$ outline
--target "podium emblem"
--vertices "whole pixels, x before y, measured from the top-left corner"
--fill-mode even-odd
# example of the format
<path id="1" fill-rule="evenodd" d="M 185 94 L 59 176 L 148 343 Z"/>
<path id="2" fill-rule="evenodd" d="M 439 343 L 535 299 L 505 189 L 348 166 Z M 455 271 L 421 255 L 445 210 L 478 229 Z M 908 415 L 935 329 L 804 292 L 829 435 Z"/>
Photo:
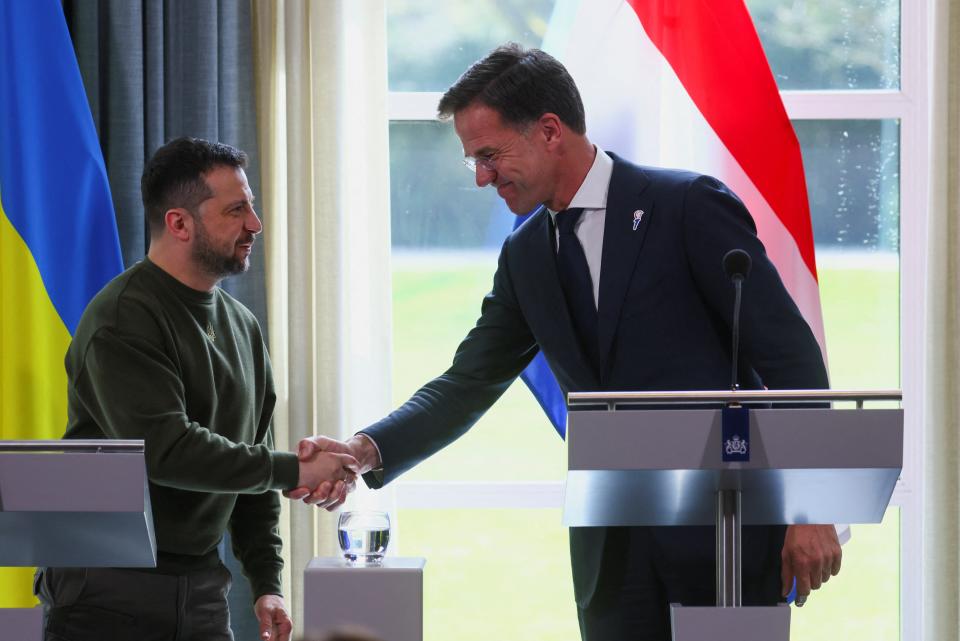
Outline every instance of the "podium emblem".
<path id="1" fill-rule="evenodd" d="M 750 432 L 750 419 L 748 407 L 740 406 L 727 406 L 722 409 L 721 418 L 722 426 L 720 443 L 721 447 L 721 462 L 749 462 L 750 458 L 749 448 Z"/>
<path id="2" fill-rule="evenodd" d="M 748 442 L 740 437 L 739 435 L 734 435 L 732 439 L 727 440 L 725 443 L 725 451 L 728 456 L 735 455 L 740 455 L 744 456 L 748 455 Z"/>

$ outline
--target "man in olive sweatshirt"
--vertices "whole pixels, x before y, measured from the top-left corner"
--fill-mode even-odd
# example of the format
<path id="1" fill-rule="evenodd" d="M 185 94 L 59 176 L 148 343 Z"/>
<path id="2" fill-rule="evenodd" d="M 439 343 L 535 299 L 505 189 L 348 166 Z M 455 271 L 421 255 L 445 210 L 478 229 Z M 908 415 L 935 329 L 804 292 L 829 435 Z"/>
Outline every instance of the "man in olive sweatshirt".
<path id="1" fill-rule="evenodd" d="M 281 593 L 281 541 L 278 530 L 280 506 L 278 491 L 335 481 L 341 495 L 354 484 L 357 462 L 350 456 L 328 452 L 301 462 L 294 453 L 273 451 L 272 418 L 276 399 L 268 354 L 258 323 L 251 312 L 217 286 L 222 277 L 246 271 L 255 238 L 262 228 L 245 175 L 246 155 L 232 146 L 182 137 L 160 148 L 145 167 L 141 185 L 151 244 L 146 258 L 108 283 L 86 308 L 66 357 L 69 417 L 65 438 L 143 439 L 159 559 L 155 569 L 47 568 L 38 573 L 38 593 L 47 609 L 46 641 L 202 639 L 206 641 L 232 640 L 226 596 L 232 580 L 216 549 L 226 529 L 253 590 L 262 639 L 286 641 L 292 626 Z"/>

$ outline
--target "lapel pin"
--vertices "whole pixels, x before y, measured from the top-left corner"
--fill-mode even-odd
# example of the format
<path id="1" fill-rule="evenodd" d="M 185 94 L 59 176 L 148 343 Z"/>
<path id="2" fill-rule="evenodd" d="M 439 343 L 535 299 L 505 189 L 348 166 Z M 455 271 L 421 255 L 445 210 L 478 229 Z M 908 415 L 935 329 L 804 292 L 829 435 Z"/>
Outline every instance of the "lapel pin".
<path id="1" fill-rule="evenodd" d="M 633 230 L 636 231 L 640 223 L 645 212 L 642 210 L 636 210 L 633 215 L 634 219 L 633 224 Z"/>

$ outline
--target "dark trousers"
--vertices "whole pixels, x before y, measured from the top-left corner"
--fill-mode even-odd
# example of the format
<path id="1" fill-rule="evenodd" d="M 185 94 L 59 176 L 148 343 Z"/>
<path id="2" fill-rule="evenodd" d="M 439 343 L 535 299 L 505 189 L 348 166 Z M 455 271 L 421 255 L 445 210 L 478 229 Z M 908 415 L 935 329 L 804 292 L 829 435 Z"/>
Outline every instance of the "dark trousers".
<path id="1" fill-rule="evenodd" d="M 662 528 L 640 527 L 609 527 L 598 588 L 586 608 L 577 608 L 582 641 L 672 641 L 669 606 L 674 603 L 689 606 L 712 606 L 716 604 L 715 553 L 714 529 L 697 527 Z M 743 605 L 773 605 L 781 601 L 780 558 L 784 529 L 779 527 L 749 527 L 743 529 Z"/>
<path id="2" fill-rule="evenodd" d="M 221 564 L 217 567 L 175 575 L 130 569 L 100 568 L 46 568 L 38 571 L 34 590 L 44 605 L 45 615 L 44 641 L 233 641 L 227 599 L 232 580 L 229 571 Z"/>

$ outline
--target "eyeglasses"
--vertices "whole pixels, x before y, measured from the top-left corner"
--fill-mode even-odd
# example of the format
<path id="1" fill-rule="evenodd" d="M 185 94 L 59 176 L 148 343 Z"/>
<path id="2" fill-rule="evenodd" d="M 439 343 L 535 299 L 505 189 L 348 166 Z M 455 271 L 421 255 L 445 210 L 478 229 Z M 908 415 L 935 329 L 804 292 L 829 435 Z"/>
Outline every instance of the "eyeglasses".
<path id="1" fill-rule="evenodd" d="M 478 156 L 468 156 L 464 157 L 463 162 L 466 167 L 473 172 L 477 172 L 478 168 L 490 172 L 498 172 L 498 164 L 504 155 L 515 154 L 514 148 L 519 139 L 527 137 L 528 128 L 517 132 L 501 146 L 488 153 L 482 154 Z"/>
<path id="2" fill-rule="evenodd" d="M 488 172 L 497 172 L 496 168 L 498 159 L 493 155 L 487 155 L 477 158 L 469 156 L 463 158 L 463 164 L 471 171 L 475 173 L 478 168 L 482 169 Z"/>

